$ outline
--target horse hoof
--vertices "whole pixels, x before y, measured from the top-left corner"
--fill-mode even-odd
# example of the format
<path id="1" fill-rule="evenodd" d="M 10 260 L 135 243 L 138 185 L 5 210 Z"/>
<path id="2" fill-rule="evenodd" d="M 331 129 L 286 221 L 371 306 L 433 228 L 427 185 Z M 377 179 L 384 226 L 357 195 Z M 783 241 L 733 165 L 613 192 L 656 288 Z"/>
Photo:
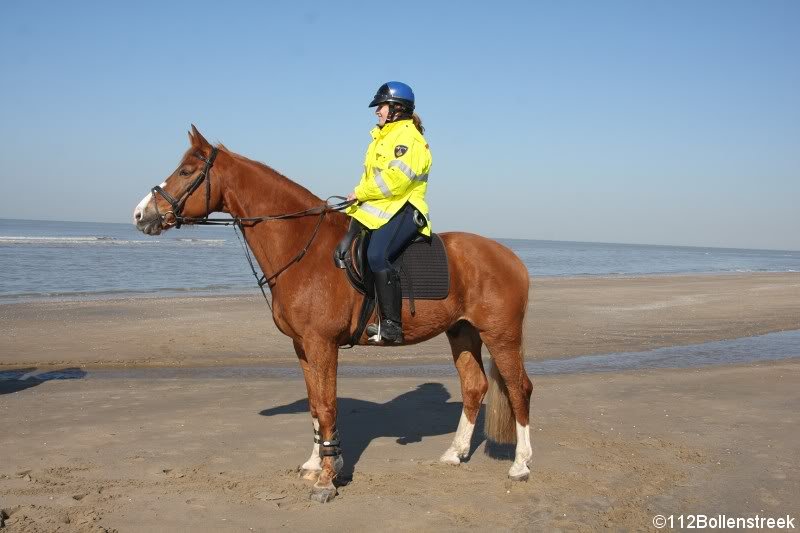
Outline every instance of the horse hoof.
<path id="1" fill-rule="evenodd" d="M 302 479 L 313 481 L 317 480 L 322 470 L 312 470 L 308 469 L 298 468 L 298 476 Z"/>
<path id="2" fill-rule="evenodd" d="M 529 473 L 522 473 L 524 474 L 512 475 L 507 476 L 513 481 L 523 482 L 527 482 L 529 479 Z"/>
<path id="3" fill-rule="evenodd" d="M 450 465 L 457 466 L 461 465 L 461 459 L 459 455 L 454 451 L 448 451 L 439 458 L 439 462 Z"/>
<path id="4" fill-rule="evenodd" d="M 313 488 L 310 494 L 310 499 L 317 502 L 322 503 L 326 503 L 334 499 L 337 494 L 336 488 L 332 486 L 330 487 L 319 488 L 315 487 Z"/>

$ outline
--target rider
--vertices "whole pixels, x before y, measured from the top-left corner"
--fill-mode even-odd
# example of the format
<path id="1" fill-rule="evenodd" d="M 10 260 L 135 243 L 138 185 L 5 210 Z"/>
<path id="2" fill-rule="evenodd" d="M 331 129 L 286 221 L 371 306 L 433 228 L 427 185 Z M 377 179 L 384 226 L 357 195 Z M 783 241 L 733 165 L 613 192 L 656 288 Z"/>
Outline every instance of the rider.
<path id="1" fill-rule="evenodd" d="M 376 292 L 380 314 L 380 325 L 370 324 L 366 330 L 372 342 L 403 343 L 403 334 L 401 320 L 402 297 L 399 273 L 391 266 L 393 262 L 418 233 L 430 237 L 429 211 L 425 198 L 429 170 L 431 166 L 431 153 L 423 135 L 424 130 L 420 118 L 414 111 L 415 103 L 413 91 L 408 85 L 394 80 L 380 86 L 369 107 L 376 107 L 378 125 L 370 132 L 373 139 L 367 149 L 364 165 L 365 169 L 358 184 L 347 199 L 357 201 L 346 211 L 354 220 L 350 228 L 357 227 L 356 220 L 372 232 L 367 252 L 369 265 L 374 275 Z"/>

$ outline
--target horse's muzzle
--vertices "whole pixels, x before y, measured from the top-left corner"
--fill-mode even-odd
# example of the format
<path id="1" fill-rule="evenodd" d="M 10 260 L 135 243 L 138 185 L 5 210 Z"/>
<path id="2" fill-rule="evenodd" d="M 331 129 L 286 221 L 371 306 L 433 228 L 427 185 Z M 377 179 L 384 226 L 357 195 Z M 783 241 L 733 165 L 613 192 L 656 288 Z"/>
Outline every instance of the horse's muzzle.
<path id="1" fill-rule="evenodd" d="M 162 218 L 158 214 L 156 210 L 148 206 L 143 208 L 138 207 L 134 212 L 134 223 L 137 229 L 148 235 L 159 235 L 165 228 Z"/>
<path id="2" fill-rule="evenodd" d="M 163 230 L 161 223 L 156 218 L 155 220 L 142 223 L 138 222 L 137 221 L 136 228 L 144 233 L 152 236 L 159 235 Z"/>

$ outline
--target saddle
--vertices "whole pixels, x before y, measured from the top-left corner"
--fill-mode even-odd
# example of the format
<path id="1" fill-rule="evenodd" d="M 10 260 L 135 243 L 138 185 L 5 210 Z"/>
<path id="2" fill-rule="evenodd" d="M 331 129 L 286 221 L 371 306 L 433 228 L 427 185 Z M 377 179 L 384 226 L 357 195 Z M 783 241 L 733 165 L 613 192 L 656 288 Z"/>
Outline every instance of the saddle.
<path id="1" fill-rule="evenodd" d="M 416 314 L 415 300 L 440 300 L 448 297 L 450 282 L 447 254 L 442 239 L 434 232 L 430 238 L 420 234 L 411 241 L 392 264 L 400 276 L 403 299 L 408 300 L 412 316 Z M 334 254 L 334 261 L 338 267 L 343 269 L 351 285 L 364 296 L 358 324 L 349 342 L 351 346 L 357 344 L 375 307 L 376 302 L 373 276 L 367 260 L 367 249 L 371 232 L 362 230 L 354 238 L 343 257 Z"/>

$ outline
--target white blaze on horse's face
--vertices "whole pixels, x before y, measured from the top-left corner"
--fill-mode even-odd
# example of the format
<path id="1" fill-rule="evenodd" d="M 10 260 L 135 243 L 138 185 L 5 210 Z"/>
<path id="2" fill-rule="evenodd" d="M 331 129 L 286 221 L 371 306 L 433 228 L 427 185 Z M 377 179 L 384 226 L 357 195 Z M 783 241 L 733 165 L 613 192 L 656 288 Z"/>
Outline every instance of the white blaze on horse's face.
<path id="1" fill-rule="evenodd" d="M 153 200 L 153 196 L 152 193 L 148 193 L 137 205 L 134 210 L 133 215 L 133 224 L 138 227 L 145 217 L 145 211 L 151 200 Z M 159 186 L 163 188 L 166 186 L 166 182 L 164 182 Z"/>
<path id="2" fill-rule="evenodd" d="M 146 208 L 149 203 L 153 198 L 152 192 L 144 196 L 140 202 L 139 202 L 134 210 L 133 215 L 133 223 L 136 224 L 143 218 L 144 212 Z M 162 182 L 160 186 L 162 188 L 166 186 L 166 182 Z"/>

